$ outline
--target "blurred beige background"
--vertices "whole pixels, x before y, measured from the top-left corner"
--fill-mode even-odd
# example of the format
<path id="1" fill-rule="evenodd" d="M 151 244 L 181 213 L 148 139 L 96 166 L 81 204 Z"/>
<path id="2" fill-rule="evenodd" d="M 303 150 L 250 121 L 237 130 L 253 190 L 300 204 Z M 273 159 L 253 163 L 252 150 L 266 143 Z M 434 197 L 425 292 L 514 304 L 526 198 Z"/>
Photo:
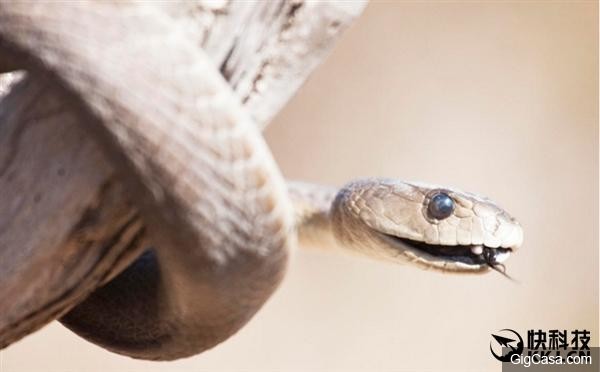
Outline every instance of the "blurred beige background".
<path id="1" fill-rule="evenodd" d="M 587 329 L 592 331 L 592 343 L 598 347 L 598 73 L 597 2 L 374 2 L 341 41 L 332 55 L 270 126 L 266 135 L 286 177 L 338 185 L 360 176 L 385 176 L 450 185 L 491 196 L 520 220 L 525 230 L 525 245 L 508 261 L 508 270 L 521 284 L 512 283 L 494 272 L 481 276 L 451 276 L 421 271 L 417 269 L 311 250 L 298 250 L 283 286 L 250 324 L 230 340 L 203 355 L 172 363 L 142 362 L 112 354 L 84 341 L 56 323 L 1 352 L 2 372 L 25 371 L 202 371 L 237 370 L 256 371 L 355 370 L 500 371 L 500 365 L 489 353 L 490 332 L 512 327 L 525 335 L 527 329 Z"/>

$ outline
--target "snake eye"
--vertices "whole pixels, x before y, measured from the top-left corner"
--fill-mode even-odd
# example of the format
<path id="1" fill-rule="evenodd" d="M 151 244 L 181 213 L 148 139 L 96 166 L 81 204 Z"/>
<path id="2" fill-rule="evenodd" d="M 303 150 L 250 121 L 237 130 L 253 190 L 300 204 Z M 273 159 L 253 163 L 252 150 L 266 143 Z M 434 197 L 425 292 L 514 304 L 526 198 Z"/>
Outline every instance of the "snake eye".
<path id="1" fill-rule="evenodd" d="M 454 209 L 454 202 L 452 198 L 445 193 L 441 192 L 434 195 L 430 200 L 428 207 L 428 211 L 431 217 L 440 220 L 447 218 L 451 215 Z"/>

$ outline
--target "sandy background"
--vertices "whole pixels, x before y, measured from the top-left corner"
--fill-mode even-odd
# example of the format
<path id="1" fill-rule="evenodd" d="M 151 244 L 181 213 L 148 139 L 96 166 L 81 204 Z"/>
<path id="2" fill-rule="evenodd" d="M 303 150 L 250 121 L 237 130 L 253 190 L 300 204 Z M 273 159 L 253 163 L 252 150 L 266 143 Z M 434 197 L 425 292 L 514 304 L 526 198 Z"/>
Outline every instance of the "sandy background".
<path id="1" fill-rule="evenodd" d="M 360 176 L 387 176 L 456 186 L 492 197 L 519 219 L 525 228 L 525 245 L 508 263 L 508 271 L 522 283 L 517 285 L 494 273 L 482 276 L 451 276 L 420 271 L 413 268 L 308 250 L 298 251 L 283 286 L 255 319 L 235 337 L 204 355 L 172 363 L 141 362 L 112 354 L 82 340 L 56 323 L 1 352 L 2 372 L 25 371 L 82 371 L 355 370 L 500 371 L 500 365 L 489 353 L 490 332 L 509 327 L 525 334 L 527 329 L 591 329 L 594 345 L 598 346 L 598 73 L 597 2 L 532 2 L 456 3 L 374 2 L 338 45 L 335 51 L 267 130 L 267 138 L 286 177 L 339 185 Z"/>

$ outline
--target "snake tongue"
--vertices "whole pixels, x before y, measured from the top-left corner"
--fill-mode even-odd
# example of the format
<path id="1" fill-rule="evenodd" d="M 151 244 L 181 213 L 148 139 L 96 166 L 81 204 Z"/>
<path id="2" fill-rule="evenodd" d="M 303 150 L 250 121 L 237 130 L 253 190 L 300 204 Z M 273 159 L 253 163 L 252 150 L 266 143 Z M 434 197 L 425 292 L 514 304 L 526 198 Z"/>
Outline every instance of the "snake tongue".
<path id="1" fill-rule="evenodd" d="M 485 248 L 492 251 L 490 254 L 491 256 L 491 260 L 492 260 L 494 264 L 499 264 L 504 262 L 510 255 L 511 250 L 509 249 L 503 248 L 499 248 L 495 249 Z"/>
<path id="2" fill-rule="evenodd" d="M 500 264 L 507 260 L 510 255 L 511 250 L 506 248 L 491 248 L 480 245 L 474 245 L 470 247 L 471 253 L 477 257 L 481 257 L 486 263 L 494 265 L 496 264 Z"/>

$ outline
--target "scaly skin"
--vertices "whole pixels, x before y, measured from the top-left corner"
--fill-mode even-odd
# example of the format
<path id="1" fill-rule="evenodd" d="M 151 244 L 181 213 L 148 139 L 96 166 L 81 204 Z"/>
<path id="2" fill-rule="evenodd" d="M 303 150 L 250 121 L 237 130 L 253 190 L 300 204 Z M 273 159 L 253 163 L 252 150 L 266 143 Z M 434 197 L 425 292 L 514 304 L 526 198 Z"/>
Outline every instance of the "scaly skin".
<path id="1" fill-rule="evenodd" d="M 399 243 L 394 237 L 439 245 L 440 252 L 463 245 L 482 245 L 491 251 L 502 245 L 515 250 L 523 238 L 519 225 L 489 200 L 456 191 L 447 191 L 458 205 L 453 216 L 438 222 L 426 218 L 422 208 L 427 208 L 430 188 L 396 181 L 368 180 L 351 183 L 337 194 L 318 186 L 286 186 L 258 130 L 206 55 L 192 44 L 184 31 L 171 28 L 170 19 L 153 8 L 124 4 L 116 12 L 113 4 L 70 4 L 66 7 L 10 2 L 0 4 L 0 66 L 17 61 L 37 79 L 43 70 L 48 84 L 63 87 L 60 92 L 66 105 L 57 107 L 93 139 L 106 158 L 97 162 L 110 161 L 117 171 L 105 183 L 106 193 L 88 196 L 99 204 L 61 243 L 77 254 L 85 247 L 113 247 L 93 265 L 83 281 L 51 293 L 62 293 L 37 307 L 45 287 L 32 292 L 28 281 L 7 284 L 12 297 L 28 296 L 16 310 L 9 305 L 0 322 L 0 346 L 5 346 L 67 311 L 98 286 L 106 282 L 152 242 L 155 248 L 62 319 L 74 331 L 110 350 L 138 358 L 168 360 L 195 354 L 222 342 L 244 325 L 272 294 L 284 274 L 289 249 L 298 230 L 300 237 L 314 237 L 373 256 L 400 261 L 409 261 L 447 271 L 478 272 L 488 267 L 480 262 L 469 266 L 454 259 L 439 260 Z M 123 190 L 128 190 L 128 198 L 110 198 Z M 110 234 L 105 225 L 112 223 L 115 234 Z M 31 267 L 45 267 L 43 259 Z M 118 206 L 125 206 L 119 213 L 113 214 Z M 176 72 L 164 66 L 178 66 Z"/>

